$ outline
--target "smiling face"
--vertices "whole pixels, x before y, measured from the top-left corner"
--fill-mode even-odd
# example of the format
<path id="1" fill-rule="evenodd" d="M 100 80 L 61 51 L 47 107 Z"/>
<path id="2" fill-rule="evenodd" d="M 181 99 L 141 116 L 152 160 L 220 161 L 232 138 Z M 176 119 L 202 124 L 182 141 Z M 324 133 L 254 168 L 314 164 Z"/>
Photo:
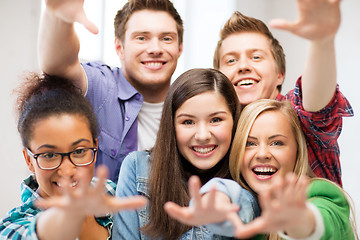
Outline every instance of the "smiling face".
<path id="1" fill-rule="evenodd" d="M 225 155 L 228 151 L 231 143 L 233 124 L 233 117 L 226 101 L 224 97 L 218 93 L 214 92 L 205 92 L 189 99 L 180 106 L 175 113 L 175 128 L 177 145 L 182 156 L 190 162 L 194 166 L 199 169 L 206 170 L 215 166 Z"/>
<path id="2" fill-rule="evenodd" d="M 79 115 L 71 115 L 64 114 L 57 116 L 53 116 L 40 120 L 33 125 L 33 130 L 31 138 L 29 142 L 29 148 L 34 154 L 48 152 L 59 152 L 66 153 L 81 148 L 95 147 L 95 144 L 87 122 L 84 117 L 80 117 Z M 82 184 L 89 185 L 94 174 L 95 162 L 87 166 L 77 167 L 71 163 L 67 156 L 64 158 L 62 163 L 57 169 L 51 170 L 43 170 L 38 167 L 35 159 L 29 156 L 25 150 L 23 151 L 29 170 L 35 173 L 36 179 L 39 185 L 39 193 L 44 198 L 51 196 L 57 196 L 62 194 L 62 188 L 60 182 L 63 179 L 71 180 L 70 181 L 74 188 L 76 188 L 79 182 L 83 180 Z M 80 180 L 79 173 L 81 170 L 81 178 Z"/>
<path id="3" fill-rule="evenodd" d="M 241 168 L 241 174 L 246 182 L 255 192 L 259 192 L 271 184 L 275 178 L 284 177 L 289 172 L 293 172 L 297 156 L 297 144 L 292 127 L 288 119 L 279 111 L 267 111 L 260 114 L 256 119 L 250 131 L 247 141 L 243 160 Z"/>
<path id="4" fill-rule="evenodd" d="M 177 66 L 177 61 L 181 54 L 182 50 L 182 44 L 179 44 L 179 39 L 176 22 L 167 12 L 162 11 L 144 10 L 133 12 L 126 25 L 125 37 L 123 42 L 119 39 L 115 39 L 115 44 L 116 50 L 121 59 L 123 73 L 127 79 L 138 91 L 144 95 L 145 101 L 152 102 L 161 102 L 165 97 L 168 88 L 170 84 L 171 77 Z"/>
<path id="5" fill-rule="evenodd" d="M 277 86 L 282 84 L 284 78 L 284 74 L 279 73 L 273 54 L 272 54 L 270 42 L 263 34 L 252 32 L 245 32 L 241 33 L 234 33 L 224 39 L 219 52 L 219 60 L 220 58 L 219 70 L 227 76 L 234 86 L 241 104 L 248 104 L 259 99 L 275 99 L 278 93 Z"/>

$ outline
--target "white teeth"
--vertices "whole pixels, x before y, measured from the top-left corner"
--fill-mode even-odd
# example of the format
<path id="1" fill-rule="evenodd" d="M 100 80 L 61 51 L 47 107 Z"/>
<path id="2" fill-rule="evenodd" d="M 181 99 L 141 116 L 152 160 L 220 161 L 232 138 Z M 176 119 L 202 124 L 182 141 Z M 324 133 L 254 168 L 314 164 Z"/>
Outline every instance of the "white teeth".
<path id="1" fill-rule="evenodd" d="M 256 172 L 267 173 L 273 173 L 277 171 L 277 169 L 270 167 L 257 167 L 252 170 Z"/>
<path id="2" fill-rule="evenodd" d="M 215 149 L 215 146 L 211 147 L 203 148 L 197 147 L 193 147 L 193 150 L 199 153 L 205 154 L 210 152 Z"/>
<path id="3" fill-rule="evenodd" d="M 247 79 L 239 81 L 236 85 L 238 86 L 239 85 L 251 85 L 256 83 L 256 81 L 251 79 Z"/>
<path id="4" fill-rule="evenodd" d="M 70 186 L 71 187 L 75 187 L 78 183 L 79 182 L 75 181 L 71 183 Z M 57 184 L 59 187 L 63 187 L 63 186 L 61 183 L 57 183 Z"/>
<path id="5" fill-rule="evenodd" d="M 158 67 L 162 65 L 162 63 L 160 62 L 145 62 L 145 66 L 146 65 L 150 67 Z"/>

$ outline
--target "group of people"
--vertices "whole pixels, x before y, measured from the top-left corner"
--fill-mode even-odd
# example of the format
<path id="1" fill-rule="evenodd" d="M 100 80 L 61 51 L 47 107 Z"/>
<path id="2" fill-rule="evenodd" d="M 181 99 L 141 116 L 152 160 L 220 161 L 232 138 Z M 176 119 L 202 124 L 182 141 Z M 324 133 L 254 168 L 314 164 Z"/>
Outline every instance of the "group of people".
<path id="1" fill-rule="evenodd" d="M 281 95 L 281 87 L 285 77 L 285 55 L 280 44 L 261 20 L 244 15 L 238 11 L 234 12 L 222 28 L 214 56 L 213 69 L 192 69 L 183 73 L 171 84 L 171 78 L 183 49 L 183 21 L 170 0 L 130 0 L 117 12 L 114 22 L 116 51 L 121 63 L 121 68 L 112 68 L 102 62 L 80 62 L 78 56 L 80 44 L 74 29 L 74 22 L 82 23 L 90 32 L 97 33 L 97 27 L 87 19 L 83 6 L 84 0 L 47 0 L 40 28 L 38 48 L 42 74 L 30 74 L 18 90 L 18 128 L 24 148 L 23 153 L 27 166 L 33 174 L 22 182 L 22 204 L 12 210 L 1 220 L 0 239 L 249 239 L 358 239 L 351 216 L 351 205 L 342 188 L 338 141 L 342 126 L 342 118 L 353 115 L 351 105 L 339 90 L 336 78 L 335 39 L 340 23 L 340 0 L 298 0 L 298 19 L 294 22 L 275 20 L 270 23 L 272 27 L 288 31 L 310 41 L 303 73 L 297 81 L 294 89 L 285 95 Z"/>

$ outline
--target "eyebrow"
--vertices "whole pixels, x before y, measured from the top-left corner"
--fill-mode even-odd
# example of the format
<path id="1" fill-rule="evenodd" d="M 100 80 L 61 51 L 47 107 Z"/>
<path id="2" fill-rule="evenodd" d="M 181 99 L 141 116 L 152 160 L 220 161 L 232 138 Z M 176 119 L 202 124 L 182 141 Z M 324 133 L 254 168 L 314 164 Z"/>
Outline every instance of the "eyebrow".
<path id="1" fill-rule="evenodd" d="M 80 143 L 83 142 L 89 142 L 90 144 L 90 140 L 83 138 L 80 139 L 72 143 L 71 146 L 75 146 Z M 56 147 L 56 146 L 48 144 L 45 144 L 40 146 L 35 150 L 43 149 L 41 148 L 46 148 L 55 149 Z"/>
<path id="2" fill-rule="evenodd" d="M 135 31 L 131 33 L 131 36 L 142 35 L 142 34 L 146 35 L 148 34 L 152 34 L 152 32 L 150 31 Z M 160 35 L 173 35 L 177 36 L 177 32 L 172 32 L 172 31 L 170 32 L 160 32 Z"/>
<path id="3" fill-rule="evenodd" d="M 196 117 L 193 115 L 185 113 L 182 113 L 178 115 L 177 114 L 176 118 L 185 117 Z M 210 117 L 221 114 L 225 114 L 228 112 L 226 111 L 219 111 L 212 113 L 209 115 Z"/>
<path id="4" fill-rule="evenodd" d="M 257 52 L 261 52 L 267 54 L 266 51 L 266 50 L 258 48 L 250 48 L 252 49 L 247 49 L 246 52 L 252 52 L 250 53 Z M 235 50 L 231 50 L 231 51 L 224 53 L 224 57 L 227 56 L 239 55 L 237 54 L 239 53 Z"/>
<path id="5" fill-rule="evenodd" d="M 276 134 L 271 136 L 267 139 L 271 139 L 269 140 L 279 137 L 289 138 L 284 135 L 280 134 Z M 249 140 L 249 138 L 253 139 L 257 139 L 256 140 L 259 138 L 252 136 L 249 135 L 248 138 Z"/>

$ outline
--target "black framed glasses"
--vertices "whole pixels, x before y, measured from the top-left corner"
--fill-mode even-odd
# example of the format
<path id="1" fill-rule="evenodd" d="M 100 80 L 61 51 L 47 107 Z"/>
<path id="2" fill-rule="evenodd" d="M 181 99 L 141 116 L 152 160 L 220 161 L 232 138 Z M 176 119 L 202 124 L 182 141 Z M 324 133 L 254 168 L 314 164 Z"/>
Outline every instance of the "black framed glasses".
<path id="1" fill-rule="evenodd" d="M 43 170 L 52 170 L 58 168 L 61 164 L 65 156 L 68 156 L 69 159 L 72 164 L 79 167 L 89 165 L 94 162 L 95 156 L 95 154 L 97 150 L 96 148 L 80 148 L 70 152 L 65 153 L 53 152 L 47 152 L 35 154 L 30 151 L 30 149 L 26 148 L 27 149 L 27 153 L 36 160 L 38 167 Z"/>

